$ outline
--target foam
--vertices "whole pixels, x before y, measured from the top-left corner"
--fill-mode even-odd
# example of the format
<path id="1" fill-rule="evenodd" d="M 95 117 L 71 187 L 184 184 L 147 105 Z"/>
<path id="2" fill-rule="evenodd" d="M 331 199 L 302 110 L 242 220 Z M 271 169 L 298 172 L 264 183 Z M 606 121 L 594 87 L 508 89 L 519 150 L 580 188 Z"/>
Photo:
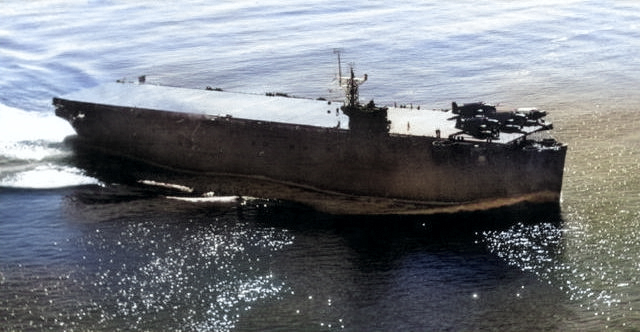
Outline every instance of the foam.
<path id="1" fill-rule="evenodd" d="M 82 170 L 68 165 L 62 165 L 56 162 L 67 156 L 72 152 L 61 143 L 65 137 L 74 134 L 72 127 L 65 121 L 56 117 L 53 112 L 49 113 L 30 112 L 0 104 L 0 187 L 45 189 L 66 187 L 89 184 L 99 184 L 98 180 L 85 175 Z"/>
<path id="2" fill-rule="evenodd" d="M 26 111 L 0 104 L 0 133 L 3 133 L 0 137 L 0 142 L 44 141 L 55 142 L 61 142 L 66 136 L 74 134 L 73 128 L 65 121 L 55 116 L 52 110 L 50 113 L 32 112 Z"/>
<path id="3" fill-rule="evenodd" d="M 0 179 L 0 187 L 41 189 L 48 189 L 69 187 L 83 185 L 94 184 L 99 185 L 101 184 L 97 179 L 84 175 L 83 171 L 75 167 L 63 166 L 56 166 L 50 164 L 38 166 L 32 169 L 12 174 Z"/>

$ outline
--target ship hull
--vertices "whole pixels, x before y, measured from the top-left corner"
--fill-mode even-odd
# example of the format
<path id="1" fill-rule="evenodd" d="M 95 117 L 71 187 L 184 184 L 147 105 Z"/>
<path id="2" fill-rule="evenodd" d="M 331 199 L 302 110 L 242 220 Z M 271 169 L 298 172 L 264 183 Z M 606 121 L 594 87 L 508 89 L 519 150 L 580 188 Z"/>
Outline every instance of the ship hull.
<path id="1" fill-rule="evenodd" d="M 345 214 L 367 214 L 440 213 L 493 208 L 525 202 L 558 202 L 560 198 L 566 149 L 564 145 L 540 148 L 482 142 L 469 143 L 444 140 L 434 137 L 391 134 L 387 135 L 356 135 L 348 130 L 197 114 L 98 104 L 55 98 L 56 114 L 68 120 L 76 130 L 79 144 L 174 170 L 186 184 L 198 191 L 251 196 L 296 201 L 326 212 Z"/>

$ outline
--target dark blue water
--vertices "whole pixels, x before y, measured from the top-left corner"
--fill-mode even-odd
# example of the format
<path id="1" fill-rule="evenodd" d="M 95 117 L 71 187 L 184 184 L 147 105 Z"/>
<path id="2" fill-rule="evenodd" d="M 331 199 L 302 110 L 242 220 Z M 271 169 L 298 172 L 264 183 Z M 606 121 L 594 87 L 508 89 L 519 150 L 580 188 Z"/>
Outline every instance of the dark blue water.
<path id="1" fill-rule="evenodd" d="M 541 221 L 547 229 L 560 222 L 558 213 L 541 211 L 533 218 L 524 216 L 525 211 L 508 211 L 435 218 L 363 218 L 327 216 L 292 205 L 255 202 L 251 205 L 216 208 L 178 204 L 167 206 L 167 200 L 129 189 L 80 187 L 71 189 L 41 190 L 3 190 L 2 254 L 2 311 L 11 328 L 119 329 L 256 330 L 356 330 L 467 329 L 506 327 L 516 329 L 555 329 L 564 327 L 566 317 L 556 317 L 558 312 L 572 316 L 562 292 L 537 280 L 535 275 L 509 266 L 503 259 L 488 250 L 477 228 L 468 223 L 497 224 L 495 218 L 518 218 L 527 223 Z M 530 237 L 547 236 L 547 258 L 554 258 L 561 236 L 552 230 L 550 234 L 535 230 Z M 539 302 L 549 302 L 549 307 L 535 308 Z M 453 229 L 447 224 L 461 222 Z"/>
<path id="2" fill-rule="evenodd" d="M 150 2 L 9 1 L 0 3 L 0 319 L 3 330 L 320 330 L 639 330 L 640 184 L 639 88 L 640 84 L 640 7 L 634 2 L 587 2 L 416 1 L 403 3 L 321 1 L 311 5 L 300 2 L 221 2 L 186 1 L 174 4 Z M 496 211 L 443 216 L 369 218 L 325 215 L 288 203 L 257 199 L 229 205 L 203 205 L 167 199 L 168 191 L 137 183 L 138 166 L 111 164 L 75 153 L 62 141 L 74 130 L 53 115 L 52 97 L 101 83 L 145 75 L 149 83 L 198 88 L 209 86 L 244 92 L 280 91 L 299 96 L 341 98 L 334 81 L 336 70 L 334 49 L 340 49 L 345 62 L 370 75 L 360 94 L 381 104 L 399 102 L 441 109 L 454 100 L 461 102 L 483 100 L 509 108 L 533 106 L 549 110 L 556 138 L 570 145 L 561 206 L 521 207 Z"/>

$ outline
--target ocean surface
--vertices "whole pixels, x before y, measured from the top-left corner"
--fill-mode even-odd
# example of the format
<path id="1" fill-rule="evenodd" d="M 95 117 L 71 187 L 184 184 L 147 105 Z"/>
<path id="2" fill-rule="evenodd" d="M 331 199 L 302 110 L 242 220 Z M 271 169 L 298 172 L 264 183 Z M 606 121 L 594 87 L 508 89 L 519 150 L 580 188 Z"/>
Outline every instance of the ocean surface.
<path id="1" fill-rule="evenodd" d="M 487 330 L 640 331 L 640 1 L 402 1 L 252 1 L 0 1 L 0 330 L 112 331 L 116 330 L 245 331 L 380 331 Z M 358 74 L 369 73 L 369 79 L 361 89 L 361 99 L 375 98 L 376 104 L 410 103 L 430 108 L 448 108 L 451 102 L 486 101 L 507 108 L 534 106 L 548 111 L 555 126 L 554 136 L 569 146 L 560 206 L 522 207 L 485 212 L 408 218 L 329 216 L 290 203 L 259 200 L 216 206 L 171 200 L 164 191 L 128 178 L 125 168 L 112 167 L 107 161 L 79 158 L 63 140 L 74 132 L 66 122 L 55 117 L 50 98 L 102 83 L 146 75 L 148 83 L 193 88 L 218 87 L 233 91 L 261 93 L 275 91 L 306 97 L 341 98 L 336 85 L 336 50 L 340 50 L 344 64 L 352 64 Z"/>

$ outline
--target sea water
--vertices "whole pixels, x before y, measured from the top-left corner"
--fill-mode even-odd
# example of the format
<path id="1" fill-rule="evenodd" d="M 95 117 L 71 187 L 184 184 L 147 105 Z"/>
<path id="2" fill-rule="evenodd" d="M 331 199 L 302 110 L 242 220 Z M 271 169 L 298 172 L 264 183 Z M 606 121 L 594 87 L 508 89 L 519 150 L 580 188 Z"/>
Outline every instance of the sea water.
<path id="1" fill-rule="evenodd" d="M 640 330 L 640 113 L 640 3 L 629 1 L 371 1 L 139 1 L 67 1 L 4 1 L 0 3 L 0 321 L 3 330 L 180 330 L 188 331 L 269 330 Z M 225 206 L 169 200 L 167 192 L 129 178 L 127 168 L 104 159 L 80 158 L 63 140 L 74 132 L 66 122 L 55 117 L 50 98 L 102 83 L 145 75 L 148 83 L 192 88 L 219 87 L 226 90 L 255 93 L 278 92 L 307 97 L 342 98 L 336 84 L 336 50 L 342 54 L 343 70 L 352 65 L 358 74 L 369 73 L 369 80 L 362 86 L 360 98 L 382 104 L 405 103 L 430 108 L 448 108 L 451 102 L 487 101 L 505 109 L 533 106 L 549 111 L 556 138 L 569 145 L 560 207 L 523 207 L 488 212 L 406 218 L 328 216 L 291 204 L 259 199 Z"/>

